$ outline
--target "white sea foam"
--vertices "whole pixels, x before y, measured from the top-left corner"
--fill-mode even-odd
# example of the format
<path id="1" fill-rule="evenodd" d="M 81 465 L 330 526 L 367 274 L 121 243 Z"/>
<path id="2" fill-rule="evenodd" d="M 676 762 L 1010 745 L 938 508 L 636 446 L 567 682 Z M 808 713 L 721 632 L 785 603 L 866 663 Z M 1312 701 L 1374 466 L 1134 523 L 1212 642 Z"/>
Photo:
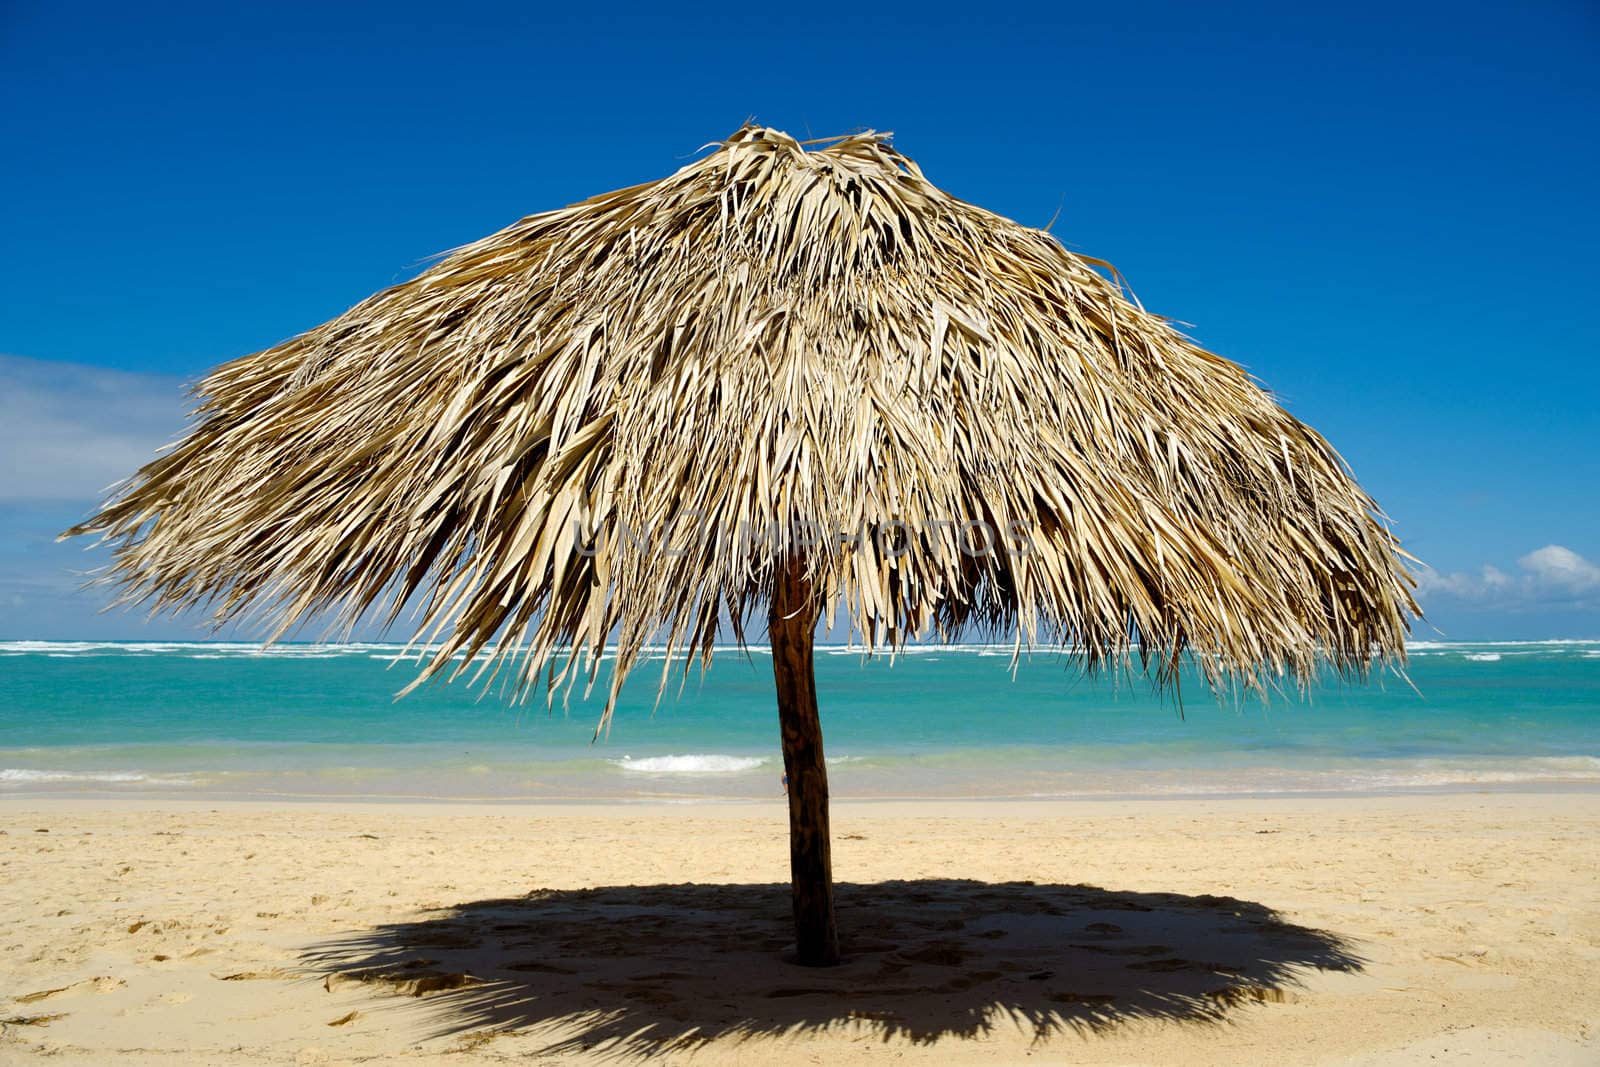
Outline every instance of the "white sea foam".
<path id="1" fill-rule="evenodd" d="M 141 773 L 125 772 L 85 772 L 10 768 L 0 770 L 0 783 L 104 782 L 111 783 L 145 782 L 151 780 L 150 776 Z M 174 779 L 170 784 L 181 784 L 183 779 Z"/>
<path id="2" fill-rule="evenodd" d="M 379 650 L 389 650 L 391 654 L 398 653 L 402 646 L 373 643 L 327 644 L 279 644 L 267 646 L 257 642 L 224 642 L 220 641 L 168 642 L 66 641 L 15 640 L 0 642 L 0 655 L 42 655 L 60 658 L 101 655 L 144 656 L 155 655 L 181 655 L 187 658 L 332 658 L 370 653 Z"/>
<path id="3" fill-rule="evenodd" d="M 625 772 L 688 774 L 723 774 L 744 772 L 754 770 L 768 763 L 768 759 L 757 757 L 746 757 L 718 754 L 686 754 L 639 758 L 626 757 L 611 761 Z"/>
<path id="4" fill-rule="evenodd" d="M 1175 769 L 1158 772 L 1111 769 L 1095 775 L 1063 775 L 1059 788 L 1021 794 L 1029 797 L 1233 795 L 1284 795 L 1314 793 L 1364 794 L 1502 787 L 1507 788 L 1576 785 L 1590 789 L 1600 784 L 1600 758 L 1583 756 L 1514 759 L 1447 760 L 1437 759 L 1374 761 L 1367 767 L 1347 763 L 1336 767 L 1259 767 L 1204 771 Z"/>
<path id="5" fill-rule="evenodd" d="M 192 658 L 258 657 L 323 658 L 363 655 L 376 659 L 427 657 L 438 651 L 438 645 L 407 646 L 393 642 L 352 642 L 347 644 L 287 643 L 264 646 L 257 642 L 188 641 L 160 641 L 152 642 L 15 640 L 0 642 L 0 656 L 33 655 L 57 656 L 182 654 Z M 1545 640 L 1484 641 L 1412 641 L 1406 647 L 1411 654 L 1471 654 L 1476 651 L 1492 651 L 1505 655 L 1566 651 L 1587 655 L 1600 654 L 1600 639 L 1569 638 Z M 873 653 L 860 644 L 817 644 L 816 651 L 821 655 L 898 657 L 949 653 L 991 657 L 1012 655 L 1016 651 L 1012 643 L 929 643 L 908 645 L 896 650 L 880 647 Z M 1071 645 L 1043 643 L 1020 649 L 1023 656 L 1071 655 L 1077 650 Z M 752 643 L 742 649 L 733 644 L 717 643 L 712 651 L 725 654 L 771 654 L 768 645 Z M 661 646 L 647 646 L 640 651 L 644 659 L 658 662 L 666 656 Z M 601 659 L 615 658 L 616 648 L 609 645 L 600 652 Z M 477 658 L 493 656 L 498 649 L 491 647 L 479 651 Z M 673 660 L 683 657 L 682 651 L 674 651 Z"/>
<path id="6" fill-rule="evenodd" d="M 1558 639 L 1543 639 L 1464 641 L 1412 641 L 1407 643 L 1407 651 L 1455 651 L 1467 648 L 1521 648 L 1541 646 L 1579 646 L 1600 644 L 1600 639 L 1588 638 L 1562 638 Z"/>
<path id="7" fill-rule="evenodd" d="M 1456 785 L 1541 783 L 1565 781 L 1591 782 L 1600 781 L 1600 758 L 1589 756 L 1563 756 L 1559 757 L 1534 757 L 1515 760 L 1493 760 L 1459 761 L 1432 759 L 1417 760 L 1406 768 L 1355 776 L 1355 784 L 1370 787 L 1435 787 Z"/>
<path id="8" fill-rule="evenodd" d="M 1463 656 L 1466 660 L 1478 662 L 1497 662 L 1502 658 L 1500 653 L 1468 653 Z"/>

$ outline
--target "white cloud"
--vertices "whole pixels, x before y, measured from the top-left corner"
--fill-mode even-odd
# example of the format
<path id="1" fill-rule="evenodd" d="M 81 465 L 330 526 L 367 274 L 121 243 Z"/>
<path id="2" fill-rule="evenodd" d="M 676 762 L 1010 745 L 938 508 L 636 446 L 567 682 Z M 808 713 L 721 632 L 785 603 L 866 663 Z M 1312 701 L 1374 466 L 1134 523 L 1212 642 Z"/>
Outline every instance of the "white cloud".
<path id="1" fill-rule="evenodd" d="M 1511 575 L 1487 563 L 1477 572 L 1442 573 L 1426 567 L 1419 572 L 1419 595 L 1424 601 L 1446 598 L 1486 607 L 1525 608 L 1550 606 L 1587 607 L 1600 605 L 1600 566 L 1568 548 L 1552 544 L 1533 551 L 1518 559 L 1518 571 Z"/>
<path id="2" fill-rule="evenodd" d="M 188 399 L 179 378 L 0 355 L 0 502 L 98 502 L 108 487 L 133 473 L 182 432 Z"/>
<path id="3" fill-rule="evenodd" d="M 1518 563 L 1535 583 L 1552 589 L 1574 593 L 1583 593 L 1600 589 L 1600 567 L 1569 549 L 1558 545 L 1548 545 L 1521 558 Z"/>

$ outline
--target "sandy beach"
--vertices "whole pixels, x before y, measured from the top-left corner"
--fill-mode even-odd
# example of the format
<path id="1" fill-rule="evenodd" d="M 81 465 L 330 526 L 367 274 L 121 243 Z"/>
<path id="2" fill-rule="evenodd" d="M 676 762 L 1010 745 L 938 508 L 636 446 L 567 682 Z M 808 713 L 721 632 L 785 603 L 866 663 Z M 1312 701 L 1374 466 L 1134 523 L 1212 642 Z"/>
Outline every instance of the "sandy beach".
<path id="1" fill-rule="evenodd" d="M 1568 793 L 1181 801 L 839 803 L 835 819 L 835 870 L 847 964 L 824 972 L 783 963 L 788 930 L 786 828 L 780 804 L 579 807 L 136 802 L 10 798 L 0 808 L 6 963 L 0 982 L 0 1062 L 445 1063 L 647 1057 L 710 1064 L 777 1062 L 1389 1063 L 1414 1061 L 1592 1063 L 1600 1059 L 1600 794 Z"/>

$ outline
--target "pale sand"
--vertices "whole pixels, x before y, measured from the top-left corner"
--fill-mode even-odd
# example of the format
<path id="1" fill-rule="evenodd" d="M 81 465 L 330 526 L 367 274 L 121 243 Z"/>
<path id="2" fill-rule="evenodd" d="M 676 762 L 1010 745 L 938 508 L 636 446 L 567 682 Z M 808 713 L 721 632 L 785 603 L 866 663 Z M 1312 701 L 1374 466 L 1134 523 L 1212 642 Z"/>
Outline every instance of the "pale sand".
<path id="1" fill-rule="evenodd" d="M 701 1064 L 792 1062 L 1384 1063 L 1417 1061 L 1600 1064 L 1600 794 L 1478 794 L 1402 798 L 1022 803 L 946 802 L 836 805 L 834 857 L 848 964 L 820 972 L 785 964 L 787 852 L 782 802 L 717 806 L 491 807 L 138 803 L 11 798 L 1 801 L 0 1061 L 80 1063 L 465 1063 L 654 1055 Z"/>

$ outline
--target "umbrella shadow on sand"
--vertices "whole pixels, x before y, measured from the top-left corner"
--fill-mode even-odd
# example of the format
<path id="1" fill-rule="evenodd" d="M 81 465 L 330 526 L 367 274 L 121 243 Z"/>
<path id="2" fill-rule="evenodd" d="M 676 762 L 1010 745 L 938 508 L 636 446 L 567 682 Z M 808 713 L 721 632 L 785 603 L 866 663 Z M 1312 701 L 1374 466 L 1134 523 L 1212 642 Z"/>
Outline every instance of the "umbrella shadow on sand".
<path id="1" fill-rule="evenodd" d="M 1309 971 L 1360 971 L 1363 961 L 1338 935 L 1288 923 L 1265 905 L 1223 897 L 1110 891 L 1088 886 L 919 880 L 837 886 L 844 964 L 827 970 L 799 967 L 784 958 L 791 951 L 789 885 L 658 885 L 533 892 L 526 897 L 469 902 L 412 922 L 385 925 L 311 948 L 304 962 L 332 990 L 348 985 L 417 998 L 403 1003 L 429 1035 L 515 1033 L 546 1039 L 541 1052 L 595 1051 L 628 1056 L 687 1049 L 710 1040 L 842 1031 L 921 1043 L 976 1036 L 1013 1024 L 1038 1040 L 1063 1032 L 1089 1033 L 1144 1019 L 1217 1023 L 1242 1004 L 1292 1000 Z"/>

